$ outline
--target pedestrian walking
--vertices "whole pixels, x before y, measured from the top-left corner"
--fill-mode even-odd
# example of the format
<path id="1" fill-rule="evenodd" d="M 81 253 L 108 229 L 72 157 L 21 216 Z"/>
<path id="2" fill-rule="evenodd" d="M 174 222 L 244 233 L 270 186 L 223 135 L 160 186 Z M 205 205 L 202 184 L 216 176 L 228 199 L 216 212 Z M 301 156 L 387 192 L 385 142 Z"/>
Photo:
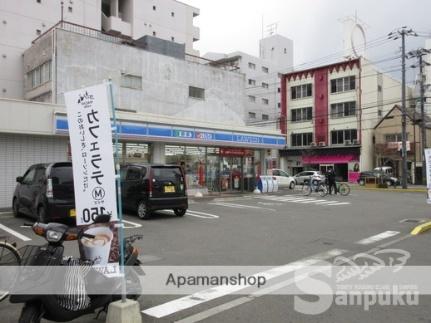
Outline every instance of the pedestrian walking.
<path id="1" fill-rule="evenodd" d="M 329 189 L 329 194 L 332 195 L 332 189 L 334 189 L 334 193 L 336 196 L 337 192 L 336 181 L 335 177 L 335 173 L 333 169 L 331 167 L 328 172 L 327 177 Z"/>

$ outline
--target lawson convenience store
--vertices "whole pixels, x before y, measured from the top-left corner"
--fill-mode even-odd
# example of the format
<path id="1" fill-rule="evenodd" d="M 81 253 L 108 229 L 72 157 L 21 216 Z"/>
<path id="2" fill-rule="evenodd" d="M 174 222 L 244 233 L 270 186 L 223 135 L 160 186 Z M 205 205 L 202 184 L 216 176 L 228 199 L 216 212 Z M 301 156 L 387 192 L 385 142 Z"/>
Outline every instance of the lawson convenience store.
<path id="1" fill-rule="evenodd" d="M 151 115 L 140 115 L 140 120 L 136 120 L 138 116 L 128 113 L 119 113 L 118 131 L 120 135 L 121 163 L 157 163 L 181 165 L 186 174 L 186 179 L 188 188 L 198 189 L 219 192 L 233 192 L 252 191 L 255 186 L 256 175 L 266 174 L 266 170 L 277 166 L 278 150 L 284 148 L 286 144 L 285 137 L 276 132 L 254 127 L 232 127 L 199 122 L 188 120 L 179 120 L 171 117 Z M 54 119 L 55 135 L 68 135 L 68 128 L 66 114 L 56 113 Z M 145 122 L 140 121 L 145 118 Z"/>

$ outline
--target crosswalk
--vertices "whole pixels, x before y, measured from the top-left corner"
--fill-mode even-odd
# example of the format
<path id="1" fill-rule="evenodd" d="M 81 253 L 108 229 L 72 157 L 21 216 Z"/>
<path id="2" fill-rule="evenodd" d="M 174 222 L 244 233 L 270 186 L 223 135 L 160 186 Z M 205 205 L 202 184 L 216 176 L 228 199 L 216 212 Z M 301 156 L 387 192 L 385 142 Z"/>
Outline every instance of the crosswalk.
<path id="1" fill-rule="evenodd" d="M 300 195 L 284 195 L 280 196 L 270 195 L 261 195 L 253 197 L 256 199 L 263 199 L 263 200 L 281 203 L 293 203 L 310 205 L 329 206 L 346 206 L 352 204 L 348 201 L 341 201 L 324 199 L 320 199 L 313 197 L 308 197 Z"/>

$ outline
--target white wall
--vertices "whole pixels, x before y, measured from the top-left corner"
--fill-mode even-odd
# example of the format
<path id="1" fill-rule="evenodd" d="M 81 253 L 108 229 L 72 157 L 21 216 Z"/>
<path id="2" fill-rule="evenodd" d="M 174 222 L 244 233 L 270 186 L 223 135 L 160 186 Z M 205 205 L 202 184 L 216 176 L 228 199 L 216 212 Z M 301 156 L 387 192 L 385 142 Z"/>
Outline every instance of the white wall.
<path id="1" fill-rule="evenodd" d="M 133 38 L 137 39 L 145 35 L 153 35 L 153 32 L 156 32 L 156 37 L 171 41 L 171 37 L 174 37 L 176 43 L 184 43 L 186 46 L 186 53 L 199 56 L 199 52 L 193 49 L 194 40 L 199 40 L 200 36 L 199 28 L 193 25 L 193 17 L 199 15 L 199 9 L 177 1 L 169 0 L 160 0 L 156 1 L 150 0 L 134 0 L 134 13 L 132 31 L 133 29 Z M 156 10 L 153 10 L 153 6 L 156 6 Z M 170 15 L 173 11 L 174 16 Z"/>
<path id="2" fill-rule="evenodd" d="M 0 82 L 0 97 L 17 98 L 23 98 L 23 76 L 22 53 L 31 45 L 31 41 L 38 37 L 36 30 L 40 30 L 41 34 L 46 31 L 60 20 L 61 14 L 61 8 L 60 1 L 46 0 L 42 0 L 40 4 L 33 0 L 0 0 L 0 33 L 1 37 L 0 46 L 0 69 L 1 73 Z M 97 29 L 101 29 L 100 0 L 76 0 L 70 1 L 64 0 L 64 19 L 71 22 Z M 73 9 L 69 13 L 69 7 Z"/>
<path id="3" fill-rule="evenodd" d="M 57 103 L 63 103 L 63 92 L 93 84 L 99 83 L 111 78 L 116 86 L 119 108 L 163 115 L 176 116 L 180 118 L 239 125 L 243 124 L 244 106 L 244 76 L 239 73 L 226 71 L 221 69 L 170 57 L 150 52 L 130 46 L 114 44 L 106 41 L 100 40 L 61 30 L 57 30 Z M 142 77 L 142 90 L 119 87 L 122 72 Z M 205 89 L 205 99 L 196 99 L 189 96 L 189 86 L 199 87 Z M 111 53 L 108 55 L 101 55 L 97 53 Z"/>

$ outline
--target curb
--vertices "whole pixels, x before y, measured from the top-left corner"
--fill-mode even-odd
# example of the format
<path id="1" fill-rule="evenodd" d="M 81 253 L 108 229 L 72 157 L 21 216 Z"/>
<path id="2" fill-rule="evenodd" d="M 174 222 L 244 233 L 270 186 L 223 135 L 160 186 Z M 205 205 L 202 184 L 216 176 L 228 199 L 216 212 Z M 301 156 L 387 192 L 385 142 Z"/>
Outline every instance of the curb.
<path id="1" fill-rule="evenodd" d="M 423 233 L 431 229 L 431 222 L 427 222 L 417 226 L 411 231 L 411 235 L 417 235 L 421 233 Z"/>
<path id="2" fill-rule="evenodd" d="M 410 193 L 425 193 L 428 191 L 425 189 L 398 189 L 380 188 L 360 188 L 356 187 L 355 189 L 367 191 L 374 191 L 391 192 Z"/>

